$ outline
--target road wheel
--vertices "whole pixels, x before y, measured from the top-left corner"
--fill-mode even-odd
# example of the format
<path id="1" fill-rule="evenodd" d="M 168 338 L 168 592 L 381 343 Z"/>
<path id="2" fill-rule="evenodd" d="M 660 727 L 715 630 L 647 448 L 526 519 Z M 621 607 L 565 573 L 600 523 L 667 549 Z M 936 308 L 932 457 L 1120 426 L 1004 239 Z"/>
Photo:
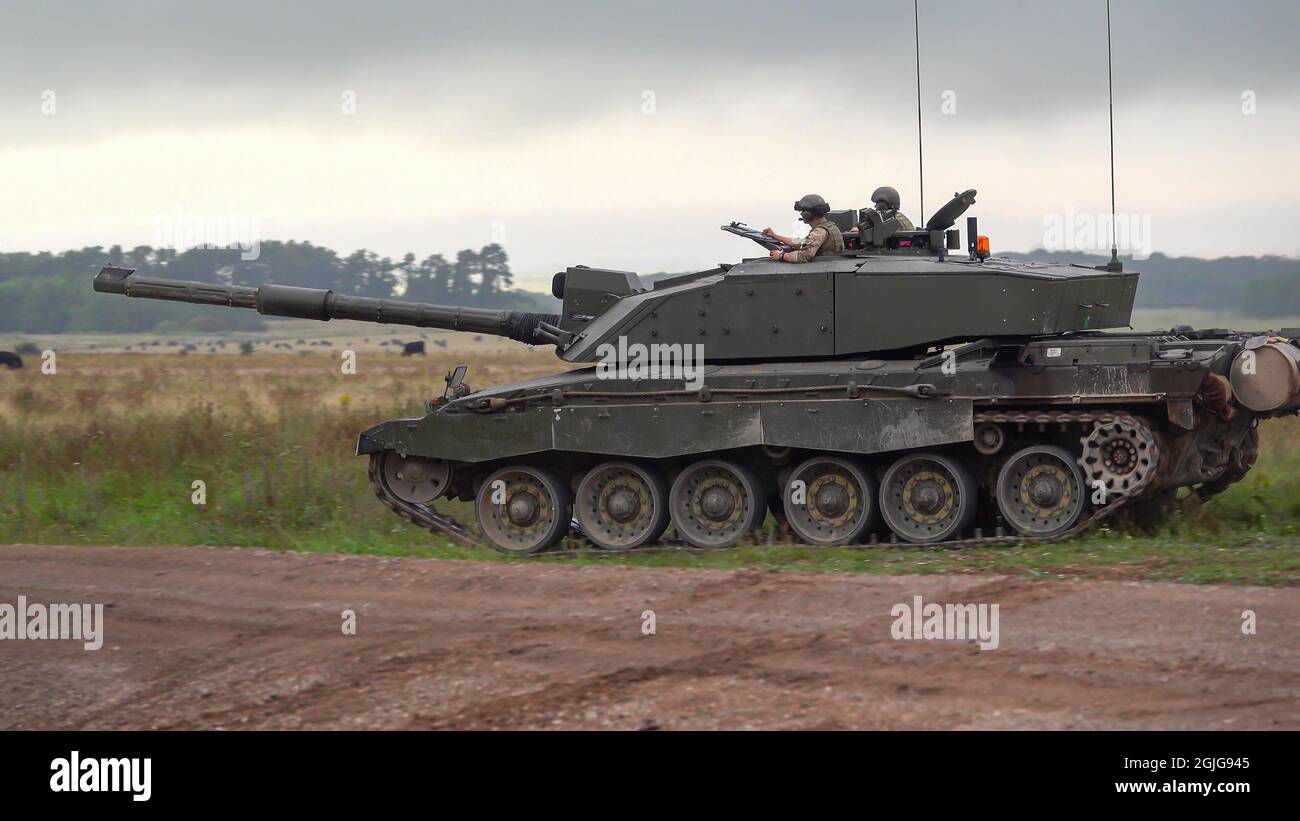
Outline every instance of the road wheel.
<path id="1" fill-rule="evenodd" d="M 532 554 L 544 551 L 558 543 L 567 532 L 571 521 L 571 505 L 568 487 L 547 469 L 522 465 L 513 465 L 493 472 L 481 485 L 476 502 L 476 510 L 480 528 L 492 547 L 505 554 Z"/>
<path id="2" fill-rule="evenodd" d="M 789 475 L 783 495 L 783 508 L 791 530 L 803 541 L 818 546 L 842 545 L 856 541 L 873 522 L 876 511 L 876 487 L 869 475 L 853 462 L 836 457 L 816 456 L 802 463 Z"/>
<path id="3" fill-rule="evenodd" d="M 902 457 L 889 468 L 881 482 L 880 507 L 887 524 L 900 538 L 913 543 L 932 543 L 958 539 L 974 519 L 978 502 L 976 485 L 967 468 L 954 459 L 931 452 Z"/>
<path id="4" fill-rule="evenodd" d="M 576 491 L 575 513 L 582 531 L 596 546 L 604 549 L 623 550 L 639 547 L 659 539 L 669 522 L 668 489 L 665 481 L 651 469 L 629 462 L 608 462 L 596 466 L 587 473 Z"/>
<path id="5" fill-rule="evenodd" d="M 741 465 L 725 460 L 704 460 L 688 466 L 677 476 L 670 493 L 670 508 L 673 522 L 679 536 L 693 546 L 703 548 L 723 548 L 732 546 L 762 522 L 759 517 L 765 514 L 766 506 L 760 483 L 753 472 Z"/>
<path id="6" fill-rule="evenodd" d="M 1000 471 L 997 483 L 997 502 L 1003 517 L 1020 534 L 1033 537 L 1054 536 L 1073 527 L 1082 513 L 1086 497 L 1083 474 L 1074 455 L 1060 447 L 1040 445 L 1027 447 L 1010 456 Z"/>

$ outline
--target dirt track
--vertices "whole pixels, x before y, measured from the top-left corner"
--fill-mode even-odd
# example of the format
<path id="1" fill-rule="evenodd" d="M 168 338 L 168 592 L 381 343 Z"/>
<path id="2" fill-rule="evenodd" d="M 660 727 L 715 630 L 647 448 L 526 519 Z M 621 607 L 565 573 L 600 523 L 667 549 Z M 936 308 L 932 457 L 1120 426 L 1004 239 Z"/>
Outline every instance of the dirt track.
<path id="1" fill-rule="evenodd" d="M 1300 728 L 1300 593 L 1294 590 L 1103 582 L 1030 581 L 989 576 L 875 576 L 444 561 L 202 548 L 93 548 L 0 546 L 0 602 L 104 602 L 106 639 L 102 651 L 88 652 L 74 641 L 0 641 L 0 728 L 581 728 Z M 970 641 L 894 641 L 890 609 L 918 594 L 927 602 L 1000 604 L 1000 648 L 983 652 Z M 1258 613 L 1258 635 L 1242 635 L 1240 613 L 1249 607 Z M 358 614 L 357 636 L 342 635 L 340 613 L 349 608 Z M 643 637 L 641 613 L 655 610 L 657 635 Z"/>

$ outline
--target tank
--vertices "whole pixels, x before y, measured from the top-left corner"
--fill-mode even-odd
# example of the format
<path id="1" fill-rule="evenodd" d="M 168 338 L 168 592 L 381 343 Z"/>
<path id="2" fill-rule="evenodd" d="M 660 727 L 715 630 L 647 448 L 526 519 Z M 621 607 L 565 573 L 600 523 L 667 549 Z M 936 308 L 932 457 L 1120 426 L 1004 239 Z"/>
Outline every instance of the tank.
<path id="1" fill-rule="evenodd" d="M 605 550 L 637 550 L 665 539 L 696 549 L 732 548 L 772 517 L 787 536 L 817 546 L 889 542 L 946 545 L 1068 538 L 1105 519 L 1147 521 L 1167 511 L 1180 487 L 1211 496 L 1244 477 L 1259 456 L 1258 422 L 1300 410 L 1300 329 L 1128 331 L 1139 275 L 1113 262 L 1096 268 L 993 258 L 974 218 L 967 219 L 965 244 L 955 223 L 976 200 L 970 190 L 957 194 L 919 230 L 904 231 L 871 209 L 828 214 L 846 232 L 846 252 L 797 265 L 758 257 L 644 285 L 635 273 L 577 266 L 555 275 L 552 288 L 562 307 L 559 315 L 432 305 L 270 284 L 254 288 L 136 277 L 129 269 L 106 267 L 93 279 L 96 291 L 258 310 L 262 314 L 322 320 L 338 318 L 491 334 L 554 347 L 559 360 L 579 366 L 547 377 L 471 391 L 462 365 L 420 417 L 381 422 L 359 434 L 355 453 L 368 458 L 372 489 L 397 515 L 446 537 L 512 554 L 540 554 L 572 535 Z M 448 499 L 472 505 L 476 529 L 447 515 Z M 721 228 L 770 248 L 774 241 L 736 222 Z"/>

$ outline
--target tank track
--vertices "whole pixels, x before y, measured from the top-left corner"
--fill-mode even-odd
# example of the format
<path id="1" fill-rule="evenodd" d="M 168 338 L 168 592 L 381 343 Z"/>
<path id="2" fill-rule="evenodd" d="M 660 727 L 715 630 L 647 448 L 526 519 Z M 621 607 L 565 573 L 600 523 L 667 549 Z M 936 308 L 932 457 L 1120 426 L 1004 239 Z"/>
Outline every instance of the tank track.
<path id="1" fill-rule="evenodd" d="M 882 547 L 932 550 L 946 550 L 979 547 L 1006 547 L 1025 544 L 1053 544 L 1081 535 L 1113 517 L 1146 490 L 1155 474 L 1154 470 L 1139 487 L 1112 503 L 1098 509 L 1066 531 L 1053 536 L 1033 537 L 1014 535 L 977 536 L 942 542 L 919 544 L 895 541 L 843 545 L 837 549 L 868 550 Z M 466 525 L 450 516 L 438 513 L 429 506 L 407 502 L 394 496 L 382 481 L 381 453 L 371 454 L 369 473 L 371 487 L 382 502 L 400 516 L 416 525 L 468 547 L 483 544 Z M 1122 411 L 1050 411 L 1000 410 L 976 412 L 973 419 L 974 424 L 1034 424 L 1038 425 L 1107 422 L 1122 419 L 1139 420 L 1135 415 Z M 682 552 L 708 554 L 760 545 L 756 540 L 724 548 L 696 548 L 685 544 L 663 543 L 628 549 L 604 549 L 591 546 L 554 549 L 526 556 L 530 558 L 545 558 L 612 555 L 628 553 Z"/>
<path id="2" fill-rule="evenodd" d="M 420 527 L 427 528 L 436 535 L 443 536 L 468 547 L 473 547 L 479 544 L 471 530 L 453 517 L 439 513 L 427 505 L 420 505 L 405 501 L 395 496 L 383 481 L 380 453 L 371 454 L 368 472 L 371 488 L 383 503 L 401 517 Z"/>

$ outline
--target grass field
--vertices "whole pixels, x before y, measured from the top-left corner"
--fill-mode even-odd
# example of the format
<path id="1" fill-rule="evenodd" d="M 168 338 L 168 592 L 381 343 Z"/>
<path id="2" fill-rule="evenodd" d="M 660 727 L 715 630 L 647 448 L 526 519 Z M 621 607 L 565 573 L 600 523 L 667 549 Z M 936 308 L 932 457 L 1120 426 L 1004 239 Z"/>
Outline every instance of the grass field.
<path id="1" fill-rule="evenodd" d="M 357 432 L 381 420 L 421 414 L 424 401 L 440 393 L 443 373 L 459 362 L 470 362 L 469 383 L 484 386 L 562 370 L 551 352 L 487 338 L 447 334 L 447 348 L 432 347 L 428 358 L 400 358 L 369 325 L 370 343 L 334 324 L 336 345 L 286 351 L 260 346 L 253 355 L 239 356 L 236 347 L 181 356 L 175 350 L 125 353 L 109 339 L 95 351 L 59 353 L 55 374 L 42 374 L 37 356 L 21 371 L 0 371 L 0 543 L 117 544 L 203 544 L 493 559 L 497 554 L 447 544 L 400 520 L 374 498 L 367 484 L 365 460 L 352 455 Z M 629 564 L 776 567 L 869 572 L 982 572 L 1296 585 L 1300 577 L 1300 420 L 1290 418 L 1265 424 L 1262 461 L 1246 480 L 1198 509 L 1187 510 L 1166 533 L 1141 537 L 1104 531 L 1061 545 L 951 551 L 882 547 L 860 550 L 821 550 L 779 544 L 708 555 L 680 552 L 546 561 L 617 561 Z M 340 367 L 343 347 L 357 350 L 357 374 L 345 376 Z M 206 506 L 190 502 L 196 480 L 206 485 Z"/>

